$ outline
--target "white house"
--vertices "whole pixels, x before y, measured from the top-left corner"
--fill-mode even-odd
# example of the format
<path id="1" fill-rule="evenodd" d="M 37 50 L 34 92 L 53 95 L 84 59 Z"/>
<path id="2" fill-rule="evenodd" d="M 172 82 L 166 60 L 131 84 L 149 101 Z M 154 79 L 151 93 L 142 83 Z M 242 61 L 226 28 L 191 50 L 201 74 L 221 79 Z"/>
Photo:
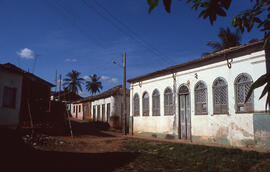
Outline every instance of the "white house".
<path id="1" fill-rule="evenodd" d="M 174 66 L 128 80 L 130 84 L 130 104 L 133 127 L 132 126 L 133 134 L 138 135 L 166 138 L 187 139 L 195 142 L 225 144 L 235 146 L 248 146 L 266 149 L 270 147 L 270 114 L 265 112 L 265 106 L 266 98 L 259 99 L 263 89 L 262 87 L 255 90 L 249 100 L 245 103 L 245 98 L 252 83 L 261 76 L 266 73 L 265 54 L 262 41 L 258 42 L 242 45 L 217 52 L 196 60 Z"/>
<path id="2" fill-rule="evenodd" d="M 78 101 L 79 102 L 75 102 L 70 105 L 71 107 L 71 116 L 74 118 L 81 119 L 79 120 L 84 120 L 83 109 L 83 105 L 82 103 Z"/>
<path id="3" fill-rule="evenodd" d="M 23 76 L 19 73 L 13 70 L 12 70 L 4 65 L 0 64 L 0 126 L 4 126 L 15 127 L 19 124 L 19 118 L 21 103 L 22 88 L 22 84 Z"/>
<path id="4" fill-rule="evenodd" d="M 115 87 L 114 87 L 102 93 L 84 98 L 78 101 L 72 103 L 72 117 L 80 119 L 84 119 L 87 114 L 92 121 L 107 122 L 113 127 L 119 128 L 121 126 L 120 122 L 122 106 L 122 86 L 120 85 Z M 129 117 L 129 99 L 130 101 L 129 95 L 129 91 L 127 88 L 126 95 L 126 100 L 127 114 Z M 86 110 L 81 110 L 84 108 L 82 107 L 87 107 Z M 90 109 L 88 111 L 88 105 L 90 105 Z"/>

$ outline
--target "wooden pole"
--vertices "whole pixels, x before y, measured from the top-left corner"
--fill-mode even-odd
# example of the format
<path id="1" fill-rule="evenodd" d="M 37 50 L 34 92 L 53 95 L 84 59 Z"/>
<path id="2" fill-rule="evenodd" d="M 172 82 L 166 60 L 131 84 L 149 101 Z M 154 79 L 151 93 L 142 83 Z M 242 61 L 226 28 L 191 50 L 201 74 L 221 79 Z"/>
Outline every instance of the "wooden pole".
<path id="1" fill-rule="evenodd" d="M 122 126 L 123 130 L 123 134 L 126 135 L 127 133 L 127 120 L 126 105 L 126 53 L 124 53 L 123 56 L 123 80 L 122 91 L 123 89 L 122 97 L 123 111 L 122 118 L 123 116 L 122 120 L 123 128 Z"/>
<path id="2" fill-rule="evenodd" d="M 60 81 L 59 86 L 59 96 L 58 101 L 61 101 L 61 81 L 62 77 L 60 73 L 60 79 L 59 83 Z"/>
<path id="3" fill-rule="evenodd" d="M 72 145 L 74 145 L 74 140 L 72 128 L 69 116 L 67 108 L 65 107 L 66 108 L 66 112 L 69 124 L 70 133 L 72 140 Z"/>
<path id="4" fill-rule="evenodd" d="M 32 130 L 34 130 L 32 117 L 31 112 L 29 99 L 27 99 L 28 113 L 29 111 L 28 115 L 29 114 L 30 123 L 31 127 L 31 137 L 33 137 L 34 131 Z"/>

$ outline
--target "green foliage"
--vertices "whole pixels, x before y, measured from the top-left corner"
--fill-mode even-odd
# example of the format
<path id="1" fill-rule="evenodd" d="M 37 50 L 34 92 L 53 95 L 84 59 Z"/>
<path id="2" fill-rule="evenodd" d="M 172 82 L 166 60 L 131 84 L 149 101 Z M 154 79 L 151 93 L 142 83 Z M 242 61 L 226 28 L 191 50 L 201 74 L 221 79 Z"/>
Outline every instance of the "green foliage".
<path id="1" fill-rule="evenodd" d="M 78 90 L 79 88 L 81 92 L 82 90 L 82 86 L 84 79 L 82 78 L 80 78 L 81 73 L 75 70 L 72 70 L 72 72 L 70 72 L 65 76 L 68 77 L 64 79 L 64 84 L 62 85 L 66 88 L 64 89 L 67 90 L 76 94 L 78 94 Z"/>
<path id="2" fill-rule="evenodd" d="M 255 89 L 260 87 L 266 84 L 266 86 L 265 86 L 263 91 L 259 99 L 260 99 L 265 96 L 268 91 L 267 102 L 266 100 L 266 105 L 265 109 L 267 110 L 267 106 L 269 106 L 270 100 L 269 101 L 270 97 L 269 95 L 270 83 L 267 81 L 270 81 L 270 76 L 269 74 L 265 74 L 263 75 L 259 78 L 252 84 L 250 89 L 245 100 L 245 104 L 250 97 Z"/>
<path id="3" fill-rule="evenodd" d="M 86 89 L 92 93 L 92 94 L 96 94 L 96 92 L 100 92 L 100 91 L 103 87 L 101 82 L 99 80 L 102 78 L 100 77 L 95 74 L 93 75 L 88 76 L 90 77 L 91 81 L 87 81 L 86 84 Z"/>
<path id="4" fill-rule="evenodd" d="M 147 12 L 151 13 L 151 12 L 154 8 L 158 6 L 159 0 L 147 0 L 149 7 L 149 11 Z M 165 9 L 169 14 L 171 10 L 171 4 L 172 0 L 163 0 L 163 4 L 165 8 Z"/>
<path id="5" fill-rule="evenodd" d="M 220 42 L 213 41 L 209 41 L 207 44 L 207 46 L 211 47 L 213 50 L 213 52 L 219 51 L 224 49 L 239 45 L 240 45 L 241 37 L 239 30 L 237 30 L 234 32 L 231 31 L 229 27 L 225 28 L 227 29 L 222 28 L 221 27 L 218 36 L 219 40 L 220 38 Z M 208 55 L 211 53 L 203 53 L 202 56 Z"/>
<path id="6" fill-rule="evenodd" d="M 241 12 L 239 15 L 235 16 L 232 22 L 233 26 L 239 28 L 243 33 L 245 29 L 249 32 L 257 22 L 258 25 L 257 28 L 260 28 L 261 31 L 269 31 L 270 29 L 270 19 L 269 21 L 270 15 L 270 1 L 268 0 L 256 0 L 256 1 L 252 8 Z M 253 0 L 250 1 L 253 2 Z"/>

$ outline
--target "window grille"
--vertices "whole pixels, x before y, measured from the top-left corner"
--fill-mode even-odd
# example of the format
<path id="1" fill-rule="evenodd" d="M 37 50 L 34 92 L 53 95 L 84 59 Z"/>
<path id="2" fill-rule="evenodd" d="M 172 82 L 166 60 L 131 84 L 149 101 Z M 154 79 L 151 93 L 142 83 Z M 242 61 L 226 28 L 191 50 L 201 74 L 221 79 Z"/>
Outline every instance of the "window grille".
<path id="1" fill-rule="evenodd" d="M 195 89 L 195 114 L 207 114 L 207 89 L 205 84 L 201 81 L 200 81 L 196 84 Z"/>
<path id="2" fill-rule="evenodd" d="M 154 90 L 153 94 L 152 95 L 152 110 L 153 116 L 159 116 L 160 114 L 160 95 L 158 90 Z"/>
<path id="3" fill-rule="evenodd" d="M 166 88 L 165 92 L 164 93 L 164 115 L 173 115 L 173 94 L 171 89 L 170 88 Z"/>
<path id="4" fill-rule="evenodd" d="M 214 109 L 214 113 L 221 114 L 229 113 L 228 112 L 228 93 L 227 84 L 224 79 L 220 78 L 218 78 L 214 81 L 213 86 L 213 99 Z"/>
<path id="5" fill-rule="evenodd" d="M 251 86 L 253 82 L 250 76 L 246 74 L 240 74 L 236 79 L 235 83 L 236 99 L 237 112 L 252 112 L 253 110 L 253 93 L 252 96 L 247 100 L 246 104 L 245 101 L 246 97 Z"/>
<path id="6" fill-rule="evenodd" d="M 149 96 L 147 92 L 146 91 L 143 95 L 143 116 L 149 116 Z"/>
<path id="7" fill-rule="evenodd" d="M 139 112 L 139 97 L 137 93 L 134 95 L 133 102 L 133 116 L 139 116 L 140 115 Z"/>

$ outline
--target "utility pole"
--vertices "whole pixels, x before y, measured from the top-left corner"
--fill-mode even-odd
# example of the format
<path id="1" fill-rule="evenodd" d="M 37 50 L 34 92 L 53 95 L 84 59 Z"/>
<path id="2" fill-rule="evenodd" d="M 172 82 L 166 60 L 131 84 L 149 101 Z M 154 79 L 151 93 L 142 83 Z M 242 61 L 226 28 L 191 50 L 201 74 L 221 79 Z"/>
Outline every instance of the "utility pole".
<path id="1" fill-rule="evenodd" d="M 57 96 L 56 92 L 57 94 L 57 71 L 56 69 L 56 74 L 55 83 L 56 81 L 55 93 Z"/>
<path id="2" fill-rule="evenodd" d="M 62 77 L 60 73 L 60 79 L 59 83 L 60 81 L 59 86 L 59 99 L 57 100 L 61 101 L 61 79 Z"/>
<path id="3" fill-rule="evenodd" d="M 123 90 L 122 97 L 122 103 L 123 107 L 122 118 L 122 131 L 125 136 L 127 133 L 127 128 L 126 130 L 127 125 L 126 104 L 126 53 L 124 53 L 123 56 L 123 79 L 122 92 Z"/>

